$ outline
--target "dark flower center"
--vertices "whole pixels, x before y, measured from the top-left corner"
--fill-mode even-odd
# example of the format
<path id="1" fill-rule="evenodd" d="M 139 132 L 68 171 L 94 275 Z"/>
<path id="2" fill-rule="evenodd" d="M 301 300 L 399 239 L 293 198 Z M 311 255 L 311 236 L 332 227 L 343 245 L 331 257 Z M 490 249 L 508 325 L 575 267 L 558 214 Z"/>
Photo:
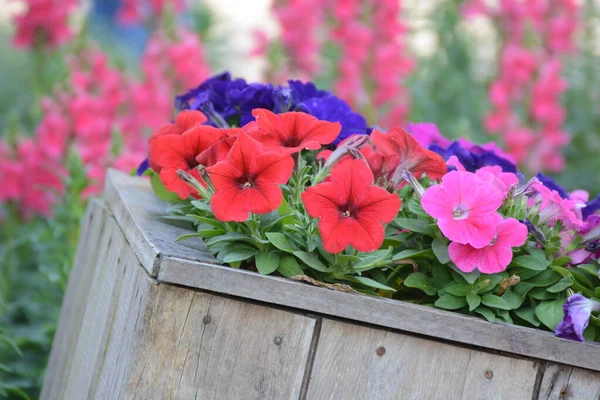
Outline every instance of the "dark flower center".
<path id="1" fill-rule="evenodd" d="M 341 216 L 347 218 L 356 216 L 356 215 L 358 211 L 357 207 L 350 203 L 343 205 L 339 208 L 339 209 Z"/>
<path id="2" fill-rule="evenodd" d="M 189 169 L 193 169 L 198 166 L 198 164 L 195 156 L 187 156 L 185 160 L 187 164 Z"/>
<path id="3" fill-rule="evenodd" d="M 283 146 L 288 147 L 296 147 L 300 144 L 300 140 L 294 135 L 293 135 L 286 138 L 282 141 Z"/>

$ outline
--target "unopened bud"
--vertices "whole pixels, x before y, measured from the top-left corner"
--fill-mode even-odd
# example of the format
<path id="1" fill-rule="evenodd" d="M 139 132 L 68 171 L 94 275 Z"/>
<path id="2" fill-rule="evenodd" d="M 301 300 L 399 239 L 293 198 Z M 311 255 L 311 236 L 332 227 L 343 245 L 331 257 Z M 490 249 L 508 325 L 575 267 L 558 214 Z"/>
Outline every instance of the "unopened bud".
<path id="1" fill-rule="evenodd" d="M 396 176 L 398 172 L 394 171 L 391 181 L 393 181 L 397 188 L 397 181 L 398 183 L 403 179 L 413 188 L 419 199 L 421 199 L 425 191 L 423 187 L 414 175 L 410 171 L 406 170 L 402 170 L 399 174 L 399 179 Z"/>
<path id="2" fill-rule="evenodd" d="M 177 176 L 184 181 L 190 186 L 197 191 L 200 196 L 206 199 L 210 199 L 210 193 L 206 189 L 197 179 L 187 172 L 181 169 L 177 169 Z"/>
<path id="3" fill-rule="evenodd" d="M 347 155 L 349 155 L 356 159 L 362 159 L 366 161 L 364 157 L 359 150 L 362 147 L 368 142 L 369 138 L 367 135 L 354 135 L 349 138 L 346 142 L 337 148 L 333 152 L 328 159 L 324 166 L 325 168 L 330 169 L 336 164 L 344 157 Z"/>

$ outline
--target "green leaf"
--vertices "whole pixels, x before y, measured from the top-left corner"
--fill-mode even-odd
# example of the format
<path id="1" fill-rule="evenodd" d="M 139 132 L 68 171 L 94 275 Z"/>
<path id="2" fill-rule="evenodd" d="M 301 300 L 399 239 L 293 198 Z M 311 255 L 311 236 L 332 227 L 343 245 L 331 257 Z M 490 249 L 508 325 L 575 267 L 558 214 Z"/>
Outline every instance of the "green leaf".
<path id="1" fill-rule="evenodd" d="M 297 221 L 293 214 L 291 209 L 285 198 L 284 198 L 281 203 L 277 210 L 277 212 L 282 216 L 286 216 L 281 221 L 282 226 L 283 225 L 294 225 L 298 222 Z"/>
<path id="2" fill-rule="evenodd" d="M 180 200 L 177 194 L 169 191 L 164 185 L 160 179 L 159 174 L 153 173 L 150 177 L 151 186 L 154 192 L 159 199 L 166 202 L 174 202 Z"/>
<path id="3" fill-rule="evenodd" d="M 571 258 L 567 256 L 561 256 L 553 260 L 552 264 L 558 266 L 563 266 L 571 262 Z"/>
<path id="4" fill-rule="evenodd" d="M 297 250 L 288 237 L 282 233 L 278 232 L 267 232 L 266 236 L 270 243 L 280 250 L 285 252 L 292 253 Z"/>
<path id="5" fill-rule="evenodd" d="M 447 265 L 453 270 L 461 276 L 467 283 L 472 284 L 479 278 L 481 274 L 478 270 L 474 270 L 473 272 L 467 273 L 464 272 L 458 269 L 454 263 L 448 263 Z"/>
<path id="6" fill-rule="evenodd" d="M 554 331 L 556 327 L 562 320 L 564 316 L 563 307 L 565 300 L 563 297 L 558 299 L 549 301 L 543 301 L 536 307 L 535 312 L 536 317 L 547 327 L 551 330 Z"/>
<path id="7" fill-rule="evenodd" d="M 525 299 L 526 295 L 526 291 L 525 293 L 519 293 L 511 287 L 506 290 L 506 292 L 500 297 L 507 302 L 511 309 L 516 309 L 520 307 Z"/>
<path id="8" fill-rule="evenodd" d="M 409 250 L 404 250 L 394 255 L 393 258 L 394 261 L 404 259 L 411 258 L 416 258 L 421 257 L 430 258 L 432 257 L 432 253 L 431 249 L 420 250 L 414 249 L 407 249 Z"/>
<path id="9" fill-rule="evenodd" d="M 414 272 L 407 277 L 403 282 L 404 286 L 421 290 L 422 291 L 431 296 L 437 294 L 437 289 L 431 283 L 429 278 L 424 274 L 420 272 Z"/>
<path id="10" fill-rule="evenodd" d="M 210 238 L 221 235 L 225 234 L 225 231 L 221 229 L 200 229 L 196 231 L 198 235 L 203 238 Z"/>
<path id="11" fill-rule="evenodd" d="M 532 283 L 537 287 L 545 287 L 550 286 L 558 281 L 562 278 L 559 274 L 552 270 L 548 269 L 540 273 L 533 278 L 527 281 Z"/>
<path id="12" fill-rule="evenodd" d="M 293 276 L 302 275 L 304 274 L 304 271 L 296 260 L 296 258 L 292 256 L 285 256 L 281 258 L 277 271 L 284 277 L 289 278 Z"/>
<path id="13" fill-rule="evenodd" d="M 542 263 L 546 263 L 549 265 L 550 262 L 548 260 L 545 251 L 536 247 L 528 247 L 526 250 L 528 253 L 537 259 Z"/>
<path id="14" fill-rule="evenodd" d="M 389 257 L 392 251 L 391 247 L 384 250 L 380 250 L 373 252 L 360 254 L 359 259 L 352 267 L 355 271 L 365 271 L 378 266 L 378 264 L 385 260 L 389 260 Z"/>
<path id="15" fill-rule="evenodd" d="M 481 315 L 490 322 L 492 322 L 492 323 L 496 321 L 496 317 L 494 313 L 490 310 L 484 307 L 478 307 L 473 311 Z"/>
<path id="16" fill-rule="evenodd" d="M 496 308 L 504 310 L 511 310 L 512 308 L 508 302 L 502 298 L 498 296 L 494 295 L 486 295 L 482 297 L 482 303 L 487 306 L 492 308 Z"/>
<path id="17" fill-rule="evenodd" d="M 422 220 L 415 219 L 401 218 L 397 218 L 393 221 L 401 228 L 406 229 L 410 231 L 429 235 L 433 234 L 433 229 L 429 228 L 430 222 Z"/>
<path id="18" fill-rule="evenodd" d="M 590 264 L 581 264 L 583 265 L 578 265 L 577 268 L 595 277 L 598 277 L 599 267 L 598 265 Z"/>
<path id="19" fill-rule="evenodd" d="M 241 249 L 232 251 L 223 257 L 223 261 L 226 263 L 231 263 L 243 261 L 248 259 L 256 255 L 258 251 L 255 249 L 243 248 Z"/>
<path id="20" fill-rule="evenodd" d="M 459 309 L 467 305 L 467 301 L 464 297 L 460 297 L 449 294 L 445 294 L 438 299 L 434 304 L 436 307 L 449 310 L 454 310 Z"/>
<path id="21" fill-rule="evenodd" d="M 461 297 L 464 297 L 471 292 L 472 288 L 471 285 L 458 283 L 454 283 L 447 286 L 443 288 L 443 290 L 450 294 Z"/>
<path id="22" fill-rule="evenodd" d="M 366 277 L 354 276 L 346 276 L 342 279 L 349 281 L 362 284 L 363 285 L 374 288 L 390 291 L 394 292 L 396 291 L 395 289 L 388 286 L 382 284 L 372 279 Z"/>
<path id="23" fill-rule="evenodd" d="M 196 238 L 201 237 L 201 235 L 197 233 L 194 233 L 190 234 L 185 234 L 178 237 L 175 241 L 176 242 L 178 242 L 187 239 L 192 238 Z"/>
<path id="24" fill-rule="evenodd" d="M 550 264 L 548 260 L 542 261 L 537 257 L 532 255 L 530 256 L 520 256 L 515 258 L 512 263 L 515 265 L 528 269 L 538 271 L 542 271 L 546 269 Z"/>
<path id="25" fill-rule="evenodd" d="M 206 246 L 210 247 L 216 244 L 220 243 L 236 241 L 241 241 L 245 242 L 254 243 L 254 241 L 249 237 L 243 234 L 235 232 L 228 232 L 226 234 L 214 237 L 206 241 Z"/>
<path id="26" fill-rule="evenodd" d="M 443 287 L 454 280 L 451 272 L 451 269 L 446 266 L 436 266 L 432 268 L 432 273 L 433 277 L 430 281 L 437 287 Z"/>
<path id="27" fill-rule="evenodd" d="M 566 276 L 561 279 L 556 283 L 546 289 L 548 292 L 552 293 L 556 293 L 561 292 L 565 290 L 573 285 L 573 281 L 571 277 L 572 276 Z"/>
<path id="28" fill-rule="evenodd" d="M 318 256 L 312 253 L 301 251 L 294 251 L 293 254 L 311 268 L 316 270 L 320 272 L 330 272 L 329 268 L 324 265 L 320 260 Z"/>
<path id="29" fill-rule="evenodd" d="M 255 261 L 256 267 L 259 273 L 263 275 L 267 275 L 273 273 L 279 267 L 280 259 L 279 255 L 274 252 L 260 252 L 255 255 Z"/>
<path id="30" fill-rule="evenodd" d="M 535 310 L 532 308 L 518 308 L 520 309 L 515 309 L 513 312 L 520 318 L 528 322 L 532 325 L 536 327 L 539 327 L 541 323 L 539 319 L 537 318 L 535 314 Z"/>
<path id="31" fill-rule="evenodd" d="M 432 243 L 432 249 L 439 262 L 442 264 L 446 264 L 450 262 L 450 259 L 448 251 L 448 246 L 441 239 L 437 238 L 435 238 Z"/>
<path id="32" fill-rule="evenodd" d="M 194 207 L 198 209 L 212 214 L 212 211 L 209 204 L 208 203 L 201 200 L 195 200 L 191 201 L 191 203 Z"/>
<path id="33" fill-rule="evenodd" d="M 466 297 L 467 302 L 469 306 L 469 311 L 474 311 L 480 304 L 481 303 L 481 299 L 479 295 L 472 293 L 468 293 Z"/>
<path id="34" fill-rule="evenodd" d="M 545 300 L 554 299 L 556 298 L 556 294 L 551 293 L 547 292 L 545 288 L 535 288 L 531 290 L 528 294 L 530 296 L 534 299 L 539 300 Z"/>

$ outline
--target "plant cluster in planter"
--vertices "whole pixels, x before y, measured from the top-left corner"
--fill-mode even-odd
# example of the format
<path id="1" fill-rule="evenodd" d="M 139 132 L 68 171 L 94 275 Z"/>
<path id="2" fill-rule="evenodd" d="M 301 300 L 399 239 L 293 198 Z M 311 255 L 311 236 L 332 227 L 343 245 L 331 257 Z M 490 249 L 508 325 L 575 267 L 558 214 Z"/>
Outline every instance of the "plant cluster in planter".
<path id="1" fill-rule="evenodd" d="M 184 237 L 200 237 L 220 262 L 239 268 L 296 279 L 324 287 L 396 299 L 483 317 L 488 320 L 554 330 L 558 336 L 575 340 L 600 340 L 600 320 L 593 314 L 600 311 L 600 215 L 600 199 L 590 201 L 583 191 L 569 193 L 543 174 L 528 180 L 515 167 L 514 160 L 493 144 L 476 145 L 463 139 L 453 142 L 443 137 L 434 124 L 416 124 L 388 129 L 368 128 L 364 119 L 333 94 L 316 89 L 313 84 L 290 81 L 288 86 L 250 84 L 222 73 L 177 99 L 181 111 L 172 122 L 157 130 L 149 141 L 149 157 L 137 172 L 149 175 L 158 196 L 173 202 L 169 217 L 193 222 L 197 231 Z"/>

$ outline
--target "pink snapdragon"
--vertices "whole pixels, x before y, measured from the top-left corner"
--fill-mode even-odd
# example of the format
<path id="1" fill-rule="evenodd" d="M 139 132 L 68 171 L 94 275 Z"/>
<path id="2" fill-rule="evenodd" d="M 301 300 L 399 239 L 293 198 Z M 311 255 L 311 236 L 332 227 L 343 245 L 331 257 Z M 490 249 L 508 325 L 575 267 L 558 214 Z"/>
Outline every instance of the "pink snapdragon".
<path id="1" fill-rule="evenodd" d="M 567 115 L 559 100 L 566 89 L 566 83 L 561 77 L 561 56 L 574 50 L 574 34 L 576 30 L 578 6 L 573 0 L 556 0 L 525 2 L 513 0 L 500 0 L 498 9 L 479 0 L 473 0 L 464 7 L 469 16 L 483 14 L 493 18 L 504 41 L 499 57 L 500 67 L 499 74 L 489 89 L 489 99 L 494 109 L 484 118 L 487 131 L 502 135 L 510 153 L 514 155 L 519 163 L 531 171 L 543 171 L 559 172 L 566 166 L 561 150 L 569 141 L 569 134 L 561 129 Z M 526 113 L 516 112 L 525 107 Z"/>
<path id="2" fill-rule="evenodd" d="M 78 4 L 77 0 L 26 0 L 27 8 L 23 14 L 18 15 L 13 19 L 16 26 L 16 32 L 12 42 L 18 47 L 31 48 L 35 46 L 40 39 L 43 46 L 55 47 L 67 42 L 73 35 L 73 32 L 69 26 L 69 17 Z"/>
<path id="3" fill-rule="evenodd" d="M 449 246 L 448 250 L 450 258 L 462 272 L 471 272 L 476 269 L 483 273 L 490 274 L 498 273 L 506 270 L 513 258 L 513 247 L 519 247 L 526 243 L 528 232 L 527 227 L 515 219 L 511 218 L 504 219 L 498 214 L 494 214 L 494 225 L 496 229 L 492 242 L 481 248 L 476 248 L 468 244 L 461 244 L 457 242 L 452 242 Z"/>
<path id="4" fill-rule="evenodd" d="M 166 11 L 182 12 L 185 8 L 185 0 L 123 0 L 121 8 L 117 17 L 120 22 L 125 25 L 138 23 L 148 19 L 161 16 Z"/>
<path id="5" fill-rule="evenodd" d="M 283 29 L 281 40 L 289 55 L 290 68 L 293 73 L 297 73 L 301 75 L 314 76 L 319 72 L 320 62 L 320 53 L 322 42 L 319 37 L 319 28 L 323 25 L 325 14 L 323 5 L 317 0 L 289 0 L 274 9 L 275 14 Z"/>
<path id="6" fill-rule="evenodd" d="M 481 248 L 488 245 L 493 239 L 496 233 L 496 210 L 502 205 L 502 193 L 474 174 L 469 172 L 453 171 L 443 176 L 441 184 L 433 186 L 426 190 L 422 199 L 422 206 L 427 213 L 436 219 L 439 227 L 444 235 L 451 240 L 463 244 L 468 244 L 476 248 Z"/>

